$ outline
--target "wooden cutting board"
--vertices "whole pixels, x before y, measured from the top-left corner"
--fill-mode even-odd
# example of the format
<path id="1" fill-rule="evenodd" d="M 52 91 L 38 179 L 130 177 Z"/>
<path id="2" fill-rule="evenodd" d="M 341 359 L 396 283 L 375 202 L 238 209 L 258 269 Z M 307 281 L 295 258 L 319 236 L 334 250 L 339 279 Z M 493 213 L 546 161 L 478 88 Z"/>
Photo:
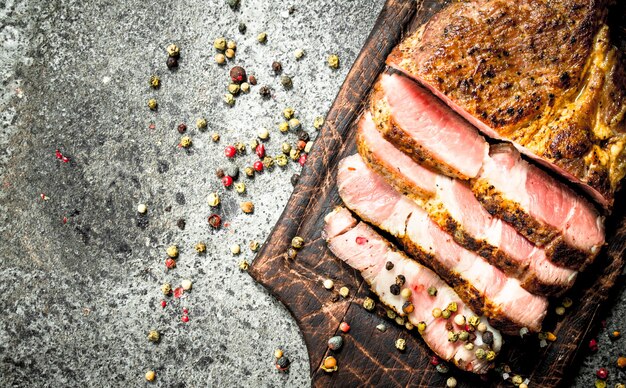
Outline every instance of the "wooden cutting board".
<path id="1" fill-rule="evenodd" d="M 434 0 L 415 1 L 407 0 L 388 0 L 326 118 L 326 122 L 303 170 L 300 180 L 279 221 L 251 267 L 250 274 L 287 307 L 298 323 L 308 349 L 313 386 L 444 386 L 448 376 L 454 375 L 462 387 L 513 386 L 494 371 L 484 380 L 477 376 L 459 371 L 452 366 L 448 375 L 439 374 L 430 362 L 432 354 L 415 330 L 409 332 L 388 319 L 380 302 L 374 312 L 368 312 L 361 305 L 366 296 L 376 299 L 358 273 L 332 255 L 321 237 L 324 216 L 341 203 L 336 187 L 337 164 L 343 157 L 355 153 L 355 124 L 375 80 L 384 68 L 385 58 L 405 33 L 413 31 L 447 2 Z M 552 310 L 543 327 L 557 335 L 557 340 L 540 349 L 536 336 L 529 339 L 509 338 L 498 360 L 507 363 L 513 371 L 531 380 L 531 387 L 552 387 L 565 384 L 577 359 L 584 353 L 590 336 L 613 287 L 623 268 L 626 243 L 626 219 L 622 195 L 615 200 L 618 206 L 608 224 L 608 245 L 593 267 L 582 276 L 570 296 L 575 302 L 565 316 L 557 319 Z M 340 333 L 338 327 L 343 320 L 351 325 L 350 333 L 344 334 L 344 346 L 337 352 L 329 351 L 326 340 Z M 294 260 L 288 259 L 285 254 L 290 246 L 291 239 L 297 235 L 303 237 L 307 243 Z M 326 373 L 319 368 L 324 357 L 332 354 L 338 359 L 339 370 L 333 373 Z M 407 347 L 403 353 L 394 347 L 396 338 L 406 338 Z M 321 284 L 327 277 L 335 281 L 334 290 L 328 291 Z M 350 289 L 350 296 L 344 299 L 337 294 L 342 285 Z M 377 331 L 376 326 L 383 321 L 388 326 L 385 332 Z"/>

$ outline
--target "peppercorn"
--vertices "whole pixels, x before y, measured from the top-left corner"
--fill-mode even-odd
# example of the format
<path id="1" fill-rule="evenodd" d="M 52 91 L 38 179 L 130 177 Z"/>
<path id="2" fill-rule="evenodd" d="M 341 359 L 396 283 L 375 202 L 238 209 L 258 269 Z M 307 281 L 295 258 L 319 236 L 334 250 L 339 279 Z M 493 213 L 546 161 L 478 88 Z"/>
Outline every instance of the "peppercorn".
<path id="1" fill-rule="evenodd" d="M 171 290 L 171 285 L 169 283 L 165 283 L 161 286 L 161 290 L 163 294 L 167 296 L 168 295 L 171 293 L 172 289 Z"/>
<path id="2" fill-rule="evenodd" d="M 485 350 L 481 348 L 479 348 L 475 350 L 475 354 L 478 359 L 482 359 L 485 358 L 486 354 Z"/>
<path id="3" fill-rule="evenodd" d="M 459 331 L 458 339 L 461 341 L 467 341 L 469 337 L 469 333 L 466 331 L 461 331 L 460 333 Z"/>
<path id="4" fill-rule="evenodd" d="M 226 175 L 223 169 L 219 168 L 216 171 L 216 176 L 220 179 L 224 177 Z"/>
<path id="5" fill-rule="evenodd" d="M 192 141 L 190 137 L 188 136 L 184 136 L 183 138 L 182 136 L 180 143 L 179 143 L 182 148 L 188 148 L 192 146 Z"/>
<path id="6" fill-rule="evenodd" d="M 300 140 L 298 140 L 296 147 L 299 151 L 303 151 L 306 145 L 306 143 L 304 141 Z"/>
<path id="7" fill-rule="evenodd" d="M 381 332 L 385 332 L 387 328 L 385 324 L 383 323 L 381 323 L 376 326 L 376 329 Z"/>
<path id="8" fill-rule="evenodd" d="M 414 306 L 410 301 L 406 301 L 403 305 L 402 307 L 402 311 L 406 314 L 409 314 L 413 312 L 414 310 Z"/>
<path id="9" fill-rule="evenodd" d="M 480 318 L 478 316 L 472 315 L 474 316 L 470 316 L 468 320 L 469 325 L 470 325 L 474 327 L 478 326 L 480 322 Z"/>
<path id="10" fill-rule="evenodd" d="M 558 306 L 560 307 L 556 307 L 555 310 L 556 315 L 561 316 L 565 314 L 565 308 L 562 306 Z"/>
<path id="11" fill-rule="evenodd" d="M 276 368 L 281 371 L 285 371 L 289 368 L 290 364 L 290 363 L 289 359 L 285 356 L 284 356 L 282 357 L 281 357 L 276 360 Z"/>
<path id="12" fill-rule="evenodd" d="M 238 142 L 236 143 L 235 143 L 234 147 L 238 154 L 246 154 L 246 145 L 242 142 Z"/>
<path id="13" fill-rule="evenodd" d="M 482 342 L 488 345 L 492 345 L 494 341 L 494 337 L 492 332 L 490 331 L 485 331 L 482 335 Z"/>
<path id="14" fill-rule="evenodd" d="M 282 349 L 276 349 L 274 352 L 274 357 L 277 359 L 281 358 L 281 356 L 282 358 L 284 353 L 283 353 Z"/>
<path id="15" fill-rule="evenodd" d="M 343 343 L 343 340 L 341 336 L 332 336 L 328 341 L 328 346 L 331 350 L 335 351 L 341 348 Z"/>
<path id="16" fill-rule="evenodd" d="M 257 35 L 257 41 L 262 44 L 265 43 L 266 43 L 267 39 L 267 34 L 268 33 L 262 32 Z"/>
<path id="17" fill-rule="evenodd" d="M 245 34 L 247 30 L 247 27 L 245 23 L 241 22 L 240 22 L 238 26 L 238 30 L 241 34 Z"/>
<path id="18" fill-rule="evenodd" d="M 255 161 L 253 165 L 254 170 L 258 172 L 262 172 L 264 168 L 262 161 Z"/>
<path id="19" fill-rule="evenodd" d="M 141 214 L 145 214 L 147 211 L 147 206 L 144 204 L 139 204 L 137 208 L 137 212 Z"/>
<path id="20" fill-rule="evenodd" d="M 274 165 L 274 159 L 270 156 L 265 156 L 262 161 L 263 164 L 266 169 L 271 169 Z"/>
<path id="21" fill-rule="evenodd" d="M 293 82 L 291 78 L 287 75 L 282 75 L 281 78 L 281 85 L 287 90 L 292 88 L 293 86 Z"/>
<path id="22" fill-rule="evenodd" d="M 242 182 L 240 183 L 236 183 L 234 187 L 237 192 L 237 193 L 242 194 L 245 192 L 246 188 L 245 184 Z"/>
<path id="23" fill-rule="evenodd" d="M 339 330 L 345 333 L 347 333 L 350 329 L 350 325 L 346 322 L 344 321 L 343 323 L 342 321 L 339 327 Z"/>
<path id="24" fill-rule="evenodd" d="M 235 51 L 232 49 L 228 48 L 227 50 L 226 48 L 225 54 L 226 58 L 231 59 L 235 57 Z"/>
<path id="25" fill-rule="evenodd" d="M 227 43 L 225 38 L 221 37 L 214 39 L 214 48 L 217 50 L 222 51 L 226 50 L 227 46 Z"/>
<path id="26" fill-rule="evenodd" d="M 249 244 L 249 249 L 254 252 L 255 252 L 259 249 L 260 245 L 258 241 L 254 240 L 252 240 Z"/>
<path id="27" fill-rule="evenodd" d="M 487 325 L 484 323 L 482 322 L 478 324 L 476 328 L 479 332 L 484 333 L 487 329 Z"/>
<path id="28" fill-rule="evenodd" d="M 562 302 L 562 306 L 566 308 L 568 308 L 572 306 L 573 302 L 571 298 L 567 297 L 565 297 Z"/>
<path id="29" fill-rule="evenodd" d="M 431 296 L 436 296 L 437 294 L 437 290 L 434 286 L 430 286 L 427 290 L 428 294 Z"/>
<path id="30" fill-rule="evenodd" d="M 238 84 L 234 84 L 234 83 L 228 85 L 227 89 L 231 95 L 232 94 L 234 96 L 238 95 L 240 90 L 240 86 Z"/>
<path id="31" fill-rule="evenodd" d="M 289 128 L 289 123 L 287 122 L 283 122 L 279 124 L 279 131 L 283 133 L 284 133 L 288 132 Z"/>
<path id="32" fill-rule="evenodd" d="M 296 60 L 300 60 L 304 55 L 305 53 L 303 49 L 296 49 L 294 52 L 294 56 Z"/>
<path id="33" fill-rule="evenodd" d="M 349 294 L 349 288 L 345 286 L 344 286 L 340 288 L 339 293 L 342 297 L 347 298 Z"/>
<path id="34" fill-rule="evenodd" d="M 176 266 L 176 262 L 173 258 L 169 257 L 165 260 L 165 262 L 166 268 L 171 269 L 175 268 Z"/>
<path id="35" fill-rule="evenodd" d="M 399 295 L 400 293 L 400 286 L 396 285 L 398 284 L 393 284 L 390 286 L 390 290 L 391 294 L 395 295 Z"/>
<path id="36" fill-rule="evenodd" d="M 155 110 L 158 108 L 158 104 L 156 99 L 149 99 L 148 104 L 149 109 L 154 111 Z"/>
<path id="37" fill-rule="evenodd" d="M 403 351 L 406 349 L 406 340 L 402 339 L 403 338 L 398 338 L 395 342 L 395 346 L 398 350 Z"/>
<path id="38" fill-rule="evenodd" d="M 279 154 L 281 155 L 278 155 L 274 158 L 277 165 L 281 167 L 282 167 L 286 166 L 288 162 L 288 157 L 283 154 Z"/>
<path id="39" fill-rule="evenodd" d="M 254 205 L 252 202 L 248 201 L 240 203 L 240 207 L 241 209 L 244 213 L 249 214 L 254 212 Z"/>
<path id="40" fill-rule="evenodd" d="M 227 43 L 227 49 L 236 50 L 237 46 L 236 42 L 233 40 L 229 40 Z"/>
<path id="41" fill-rule="evenodd" d="M 239 177 L 239 170 L 237 166 L 232 166 L 228 168 L 226 174 L 227 175 L 231 177 L 235 180 Z"/>
<path id="42" fill-rule="evenodd" d="M 364 299 L 363 306 L 366 310 L 371 311 L 375 308 L 375 303 L 373 299 L 371 298 L 367 297 Z"/>
<path id="43" fill-rule="evenodd" d="M 464 345 L 464 348 L 470 351 L 472 351 L 474 348 L 474 344 L 470 342 L 469 342 Z"/>
<path id="44" fill-rule="evenodd" d="M 557 339 L 556 335 L 551 332 L 546 332 L 546 340 L 547 340 L 551 342 L 557 341 L 555 340 Z"/>
<path id="45" fill-rule="evenodd" d="M 274 61 L 271 66 L 274 73 L 276 74 L 280 74 L 282 71 L 282 65 L 280 62 L 276 61 Z"/>
<path id="46" fill-rule="evenodd" d="M 614 341 L 620 338 L 621 336 L 621 332 L 616 330 L 614 331 L 613 331 L 609 334 L 609 338 Z"/>
<path id="47" fill-rule="evenodd" d="M 451 302 L 447 307 L 448 310 L 452 312 L 456 312 L 458 310 L 458 306 L 456 302 Z"/>
<path id="48" fill-rule="evenodd" d="M 266 154 L 265 147 L 263 144 L 258 144 L 255 148 L 255 152 L 257 156 L 261 159 L 263 159 L 264 158 Z"/>
<path id="49" fill-rule="evenodd" d="M 390 309 L 387 309 L 386 312 L 388 318 L 393 319 L 395 318 L 397 314 L 395 313 L 396 312 Z"/>
<path id="50" fill-rule="evenodd" d="M 300 176 L 299 174 L 293 174 L 290 179 L 290 183 L 294 186 L 298 183 Z"/>
<path id="51" fill-rule="evenodd" d="M 248 166 L 248 167 L 245 168 L 244 171 L 246 175 L 247 176 L 251 178 L 251 177 L 255 177 L 254 176 L 255 171 L 253 167 Z"/>
<path id="52" fill-rule="evenodd" d="M 460 314 L 459 314 L 454 317 L 454 323 L 459 326 L 465 325 L 465 323 L 466 321 L 464 316 Z"/>
<path id="53" fill-rule="evenodd" d="M 226 0 L 226 4 L 233 10 L 237 10 L 238 6 L 239 8 L 240 0 Z"/>
<path id="54" fill-rule="evenodd" d="M 616 364 L 618 368 L 622 369 L 626 368 L 626 357 L 622 356 L 620 356 L 619 358 L 618 356 L 617 362 Z"/>
<path id="55" fill-rule="evenodd" d="M 458 333 L 454 333 L 453 331 L 449 331 L 448 334 L 448 341 L 451 342 L 455 342 L 457 341 L 459 337 Z"/>
<path id="56" fill-rule="evenodd" d="M 406 300 L 410 299 L 412 292 L 410 288 L 403 288 L 401 292 L 401 297 Z"/>
<path id="57" fill-rule="evenodd" d="M 186 226 L 186 221 L 182 218 L 177 221 L 177 225 L 179 229 L 184 230 Z"/>
<path id="58" fill-rule="evenodd" d="M 173 246 L 168 247 L 166 251 L 167 255 L 172 258 L 174 258 L 178 257 L 179 253 L 178 247 L 175 245 L 171 245 Z"/>
<path id="59" fill-rule="evenodd" d="M 293 118 L 295 114 L 295 110 L 293 108 L 289 107 L 288 107 L 283 110 L 283 115 L 286 120 L 289 120 Z"/>
<path id="60" fill-rule="evenodd" d="M 438 373 L 444 374 L 448 373 L 449 369 L 449 367 L 444 363 L 438 363 L 440 364 L 436 365 L 436 369 Z"/>
<path id="61" fill-rule="evenodd" d="M 160 339 L 160 335 L 158 331 L 156 330 L 150 330 L 147 337 L 149 341 L 154 342 L 158 342 Z"/>
<path id="62" fill-rule="evenodd" d="M 294 259 L 297 257 L 297 250 L 293 248 L 289 248 L 287 251 L 287 256 L 288 258 L 293 260 Z"/>
<path id="63" fill-rule="evenodd" d="M 206 244 L 202 242 L 198 242 L 194 247 L 194 248 L 198 254 L 202 254 L 206 253 Z"/>
<path id="64" fill-rule="evenodd" d="M 172 57 L 178 57 L 180 54 L 180 50 L 178 46 L 174 44 L 171 44 L 167 46 L 166 50 L 169 56 Z"/>
<path id="65" fill-rule="evenodd" d="M 396 276 L 395 282 L 397 285 L 402 286 L 405 284 L 406 280 L 405 276 L 400 274 L 401 275 Z"/>
<path id="66" fill-rule="evenodd" d="M 332 289 L 334 286 L 334 282 L 330 279 L 325 279 L 323 283 L 324 288 L 328 290 Z"/>
<path id="67" fill-rule="evenodd" d="M 395 317 L 395 321 L 399 326 L 403 326 L 405 322 L 405 318 L 401 316 L 397 316 Z"/>
<path id="68" fill-rule="evenodd" d="M 339 66 L 339 58 L 337 55 L 333 54 L 329 56 L 327 62 L 329 67 L 333 69 L 337 69 Z"/>
<path id="69" fill-rule="evenodd" d="M 219 65 L 223 65 L 226 63 L 226 59 L 225 55 L 221 53 L 217 53 L 214 58 L 216 63 Z"/>
<path id="70" fill-rule="evenodd" d="M 236 155 L 237 151 L 237 150 L 234 146 L 228 145 L 230 146 L 225 147 L 224 153 L 227 158 L 232 158 Z"/>
<path id="71" fill-rule="evenodd" d="M 179 124 L 177 128 L 178 132 L 182 134 L 183 133 L 187 130 L 187 125 L 184 123 L 180 123 L 182 124 Z"/>
<path id="72" fill-rule="evenodd" d="M 206 119 L 202 118 L 200 118 L 196 120 L 196 126 L 199 130 L 203 130 L 204 129 L 207 127 L 207 123 Z M 218 137 L 219 139 L 219 134 Z"/>
<path id="73" fill-rule="evenodd" d="M 157 89 L 160 87 L 161 83 L 160 77 L 159 77 L 156 75 L 152 75 L 150 78 L 150 86 L 155 89 Z"/>
<path id="74" fill-rule="evenodd" d="M 171 70 L 176 68 L 179 66 L 178 59 L 175 57 L 168 57 L 166 61 L 166 66 Z"/>
<path id="75" fill-rule="evenodd" d="M 438 318 L 442 316 L 442 310 L 439 308 L 434 308 L 432 312 L 432 314 L 434 318 Z"/>
<path id="76" fill-rule="evenodd" d="M 233 255 L 237 255 L 241 252 L 240 247 L 238 244 L 234 244 L 230 246 L 230 250 Z"/>
<path id="77" fill-rule="evenodd" d="M 390 261 L 387 261 L 385 267 L 387 271 L 388 269 L 388 271 L 393 269 L 394 267 L 394 263 Z"/>
<path id="78" fill-rule="evenodd" d="M 211 227 L 215 229 L 217 229 L 220 227 L 221 223 L 221 218 L 220 216 L 216 214 L 212 214 L 212 215 L 208 217 L 208 222 Z"/>
<path id="79" fill-rule="evenodd" d="M 238 265 L 240 270 L 243 271 L 247 271 L 249 268 L 249 262 L 246 260 L 242 260 Z"/>
<path id="80" fill-rule="evenodd" d="M 145 377 L 146 381 L 147 381 L 151 382 L 155 380 L 156 375 L 154 371 L 152 370 L 150 370 L 145 373 Z"/>
<path id="81" fill-rule="evenodd" d="M 448 309 L 444 309 L 443 311 L 442 309 L 441 315 L 444 319 L 448 319 L 451 315 L 451 313 Z"/>
<path id="82" fill-rule="evenodd" d="M 230 187 L 233 183 L 233 178 L 227 175 L 226 175 L 221 179 L 222 181 L 222 185 L 223 183 L 224 187 Z"/>
<path id="83" fill-rule="evenodd" d="M 240 86 L 240 88 L 241 92 L 246 93 L 248 93 L 250 90 L 250 85 L 246 82 L 242 82 Z"/>
<path id="84" fill-rule="evenodd" d="M 295 161 L 299 159 L 300 155 L 300 151 L 297 149 L 292 149 L 290 152 L 290 158 Z"/>
<path id="85" fill-rule="evenodd" d="M 259 89 L 259 93 L 263 98 L 267 99 L 271 97 L 271 90 L 269 86 L 264 85 Z"/>
<path id="86" fill-rule="evenodd" d="M 290 129 L 298 131 L 297 133 L 299 139 L 303 141 L 302 136 L 303 136 L 301 132 L 304 132 L 306 135 L 308 141 L 308 134 L 307 134 L 303 131 L 299 131 L 301 128 L 301 124 L 299 120 L 295 118 L 291 118 L 288 123 L 290 128 Z"/>
<path id="87" fill-rule="evenodd" d="M 315 118 L 314 121 L 313 125 L 315 129 L 319 130 L 323 125 L 325 120 L 324 121 L 324 117 L 320 116 L 319 116 Z"/>
<path id="88" fill-rule="evenodd" d="M 446 386 L 449 388 L 455 388 L 457 385 L 457 380 L 453 377 L 449 377 L 446 382 Z"/>
<path id="89" fill-rule="evenodd" d="M 232 67 L 229 73 L 231 79 L 234 84 L 240 84 L 246 80 L 246 74 L 245 69 L 244 69 L 240 66 L 235 66 L 233 67 Z"/>
<path id="90" fill-rule="evenodd" d="M 224 103 L 230 106 L 233 106 L 235 103 L 235 99 L 233 94 L 231 93 L 225 93 L 223 99 Z"/>
<path id="91" fill-rule="evenodd" d="M 323 370 L 328 373 L 330 373 L 335 372 L 338 368 L 336 359 L 332 356 L 327 356 L 323 361 L 321 368 Z"/>
<path id="92" fill-rule="evenodd" d="M 304 240 L 303 238 L 299 236 L 296 236 L 292 239 L 291 243 L 292 247 L 296 249 L 301 249 L 304 245 Z"/>
<path id="93" fill-rule="evenodd" d="M 269 138 L 269 131 L 265 128 L 260 128 L 257 133 L 257 135 L 261 140 L 265 140 Z"/>
<path id="94" fill-rule="evenodd" d="M 257 81 L 255 76 L 254 75 L 250 75 L 249 77 L 248 75 L 248 80 L 250 84 L 251 85 L 253 86 L 257 84 Z"/>

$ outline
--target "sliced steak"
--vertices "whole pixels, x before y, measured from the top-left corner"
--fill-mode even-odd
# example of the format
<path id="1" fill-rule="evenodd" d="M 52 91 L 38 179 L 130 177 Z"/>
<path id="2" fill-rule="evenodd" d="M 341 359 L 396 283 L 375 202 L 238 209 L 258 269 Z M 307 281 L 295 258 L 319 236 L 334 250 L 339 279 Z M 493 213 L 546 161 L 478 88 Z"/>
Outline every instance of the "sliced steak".
<path id="1" fill-rule="evenodd" d="M 520 279 L 522 286 L 530 292 L 546 295 L 559 294 L 571 287 L 578 272 L 565 268 L 559 267 L 548 261 L 544 250 L 535 246 L 518 233 L 511 225 L 491 216 L 474 196 L 468 185 L 464 182 L 437 174 L 417 164 L 402 152 L 386 141 L 376 129 L 369 114 L 365 114 L 359 123 L 357 134 L 357 144 L 359 152 L 366 163 L 398 191 L 412 198 L 428 212 L 429 216 L 461 246 L 478 254 L 510 276 Z"/>
<path id="2" fill-rule="evenodd" d="M 502 338 L 499 332 L 490 326 L 488 330 L 493 334 L 494 341 L 491 347 L 482 341 L 482 333 L 473 329 L 475 326 L 467 325 L 476 338 L 472 341 L 448 341 L 449 324 L 453 326 L 451 331 L 458 332 L 467 330 L 466 325 L 459 326 L 454 323 L 455 315 L 462 315 L 469 321 L 472 316 L 474 324 L 477 316 L 442 279 L 429 269 L 410 259 L 377 233 L 368 225 L 362 222 L 357 223 L 348 210 L 341 207 L 336 209 L 325 217 L 325 228 L 324 233 L 331 251 L 340 259 L 360 272 L 365 280 L 379 297 L 380 301 L 400 315 L 405 317 L 416 326 L 423 324 L 427 325 L 420 333 L 426 344 L 442 359 L 452 361 L 463 370 L 483 374 L 493 367 L 492 361 L 477 357 L 475 353 L 478 349 L 499 352 L 502 344 Z M 454 303 L 457 307 L 457 311 L 452 313 L 448 319 L 432 317 L 434 308 L 443 309 Z M 401 275 L 406 279 L 402 287 L 411 289 L 411 296 L 406 300 L 399 294 L 398 287 L 392 292 L 392 288 L 396 286 L 396 278 Z M 407 314 L 403 308 L 408 301 L 413 305 L 413 311 Z M 466 349 L 464 344 L 471 342 L 475 345 L 472 351 Z M 427 290 L 433 286 L 437 295 L 430 295 Z M 488 323 L 486 318 L 482 318 L 482 322 Z"/>
<path id="3" fill-rule="evenodd" d="M 383 74 L 375 87 L 371 102 L 371 108 L 376 125 L 383 135 L 418 163 L 433 168 L 450 176 L 465 179 L 475 177 L 481 168 L 482 161 L 488 152 L 488 146 L 484 139 L 474 127 L 457 115 L 449 114 L 449 110 L 432 94 L 404 76 Z"/>
<path id="4" fill-rule="evenodd" d="M 506 333 L 517 333 L 520 328 L 525 327 L 533 331 L 539 331 L 547 309 L 547 300 L 543 297 L 534 295 L 523 289 L 517 279 L 509 278 L 501 271 L 476 254 L 465 249 L 457 244 L 429 218 L 428 214 L 412 200 L 398 193 L 379 176 L 367 167 L 359 155 L 353 155 L 340 162 L 338 174 L 338 185 L 339 193 L 346 206 L 357 213 L 360 217 L 396 237 L 411 256 L 433 269 L 447 282 L 452 286 L 462 299 L 476 311 L 488 317 L 496 327 Z"/>
<path id="5" fill-rule="evenodd" d="M 549 258 L 554 263 L 582 271 L 599 252 L 604 242 L 604 220 L 591 204 L 557 181 L 542 170 L 524 161 L 518 151 L 511 144 L 503 143 L 491 147 L 490 157 L 486 159 L 480 174 L 471 184 L 473 192 L 489 213 L 497 215 L 511 224 L 523 235 L 536 244 L 544 247 Z"/>
<path id="6" fill-rule="evenodd" d="M 473 0 L 453 3 L 434 16 L 414 34 L 406 38 L 388 57 L 387 64 L 419 81 L 486 134 L 494 138 L 510 140 L 523 152 L 580 185 L 604 206 L 610 207 L 619 183 L 626 174 L 626 65 L 618 50 L 611 45 L 609 29 L 605 24 L 607 2 L 598 0 L 520 1 L 496 0 Z"/>

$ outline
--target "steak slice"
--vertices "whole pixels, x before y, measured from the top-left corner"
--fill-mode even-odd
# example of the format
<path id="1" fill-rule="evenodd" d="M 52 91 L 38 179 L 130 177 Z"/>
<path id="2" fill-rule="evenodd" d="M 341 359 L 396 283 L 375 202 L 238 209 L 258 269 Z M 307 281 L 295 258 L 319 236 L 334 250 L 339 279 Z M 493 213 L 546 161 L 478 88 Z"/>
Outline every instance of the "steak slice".
<path id="1" fill-rule="evenodd" d="M 481 168 L 482 161 L 488 152 L 488 145 L 476 129 L 460 117 L 453 114 L 432 94 L 405 77 L 394 74 L 383 74 L 375 86 L 371 104 L 374 120 L 383 135 L 418 163 L 435 169 L 447 175 L 464 179 L 475 177 Z"/>
<path id="2" fill-rule="evenodd" d="M 462 315 L 468 320 L 472 317 L 476 320 L 476 315 L 442 279 L 429 269 L 410 259 L 366 224 L 355 220 L 347 209 L 339 207 L 325 217 L 325 227 L 324 234 L 330 249 L 337 257 L 361 273 L 364 279 L 379 297 L 380 301 L 400 315 L 405 317 L 414 325 L 425 324 L 427 328 L 419 331 L 426 344 L 442 359 L 454 362 L 460 369 L 484 375 L 494 364 L 484 358 L 478 358 L 475 353 L 477 349 L 499 352 L 502 344 L 502 338 L 499 332 L 490 326 L 488 330 L 493 334 L 494 341 L 491 347 L 482 341 L 482 332 L 472 331 L 477 336 L 472 342 L 475 348 L 471 351 L 464 347 L 465 341 L 449 341 L 447 324 L 451 324 L 454 332 L 466 331 L 466 325 L 459 326 L 454 323 L 454 316 Z M 406 279 L 403 288 L 411 289 L 411 295 L 407 301 L 400 295 L 391 292 L 391 286 L 396 284 L 396 278 L 401 275 Z M 432 313 L 435 308 L 443 309 L 455 302 L 458 309 L 448 319 L 434 318 Z M 403 311 L 403 307 L 408 300 L 414 307 L 413 311 L 407 314 Z M 437 290 L 436 295 L 430 295 L 427 290 L 432 286 Z M 486 318 L 481 318 L 482 322 L 488 323 Z M 350 228 L 342 229 L 350 223 Z"/>
<path id="3" fill-rule="evenodd" d="M 518 233 L 513 227 L 497 218 L 492 217 L 474 196 L 467 183 L 437 174 L 417 164 L 406 155 L 384 139 L 376 129 L 369 114 L 365 114 L 359 123 L 357 134 L 357 147 L 364 161 L 398 191 L 416 200 L 428 213 L 431 220 L 435 222 L 454 239 L 456 243 L 467 249 L 475 252 L 508 275 L 520 279 L 523 288 L 531 292 L 546 295 L 559 294 L 568 289 L 573 285 L 577 272 L 566 268 L 559 267 L 548 261 L 544 250 L 535 246 Z"/>
<path id="4" fill-rule="evenodd" d="M 497 215 L 511 224 L 523 235 L 536 244 L 544 247 L 547 254 L 554 263 L 579 270 L 583 270 L 599 252 L 604 243 L 604 220 L 592 205 L 540 169 L 524 161 L 518 151 L 508 143 L 491 146 L 490 157 L 486 159 L 480 174 L 471 184 L 473 192 L 489 213 Z"/>
<path id="5" fill-rule="evenodd" d="M 488 317 L 493 324 L 505 333 L 517 333 L 520 328 L 525 327 L 533 331 L 540 331 L 541 323 L 547 311 L 547 300 L 543 297 L 534 295 L 523 289 L 517 279 L 509 278 L 501 271 L 474 253 L 464 249 L 453 241 L 451 237 L 430 220 L 427 213 L 413 201 L 397 192 L 379 176 L 367 167 L 359 155 L 353 155 L 340 162 L 338 174 L 338 185 L 339 193 L 346 206 L 357 213 L 360 217 L 396 237 L 410 255 L 436 271 L 459 295 L 474 310 Z"/>
<path id="6" fill-rule="evenodd" d="M 406 38 L 388 57 L 387 64 L 419 81 L 488 136 L 512 141 L 521 151 L 581 186 L 606 208 L 611 206 L 619 183 L 626 174 L 626 66 L 619 52 L 610 42 L 609 28 L 605 24 L 607 10 L 605 1 L 597 0 L 519 1 L 497 0 L 473 0 L 453 3 L 434 16 L 414 34 Z"/>

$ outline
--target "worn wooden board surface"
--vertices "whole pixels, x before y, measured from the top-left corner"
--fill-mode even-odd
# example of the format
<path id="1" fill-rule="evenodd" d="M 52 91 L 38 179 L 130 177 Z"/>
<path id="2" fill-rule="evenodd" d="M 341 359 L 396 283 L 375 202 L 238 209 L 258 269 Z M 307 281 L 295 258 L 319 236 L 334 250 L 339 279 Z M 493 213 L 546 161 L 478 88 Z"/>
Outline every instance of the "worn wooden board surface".
<path id="1" fill-rule="evenodd" d="M 359 274 L 333 256 L 321 237 L 324 216 L 335 206 L 341 203 L 335 185 L 337 164 L 340 159 L 355 152 L 354 128 L 374 80 L 383 69 L 386 56 L 405 34 L 420 25 L 446 3 L 440 0 L 388 0 L 362 50 L 333 104 L 296 188 L 275 228 L 251 267 L 250 273 L 289 309 L 301 329 L 309 352 L 313 386 L 445 386 L 446 375 L 439 374 L 429 362 L 433 354 L 414 331 L 409 332 L 385 317 L 384 310 L 379 304 L 375 313 L 367 312 L 362 306 L 363 298 L 372 295 Z M 626 245 L 626 218 L 622 192 L 616 200 L 618 207 L 608 222 L 608 245 L 596 262 L 579 281 L 571 295 L 576 302 L 571 313 L 560 319 L 549 315 L 543 326 L 557 335 L 557 340 L 544 348 L 539 348 L 536 338 L 524 341 L 510 337 L 498 360 L 510 365 L 514 372 L 530 378 L 533 386 L 550 387 L 566 384 L 569 369 L 574 367 L 606 301 L 622 270 Z M 456 376 L 460 386 L 511 386 L 494 372 L 484 379 L 451 368 L 450 374 Z M 344 320 L 350 323 L 352 329 L 344 336 L 344 346 L 337 354 L 327 349 L 327 339 L 338 333 L 338 326 Z M 296 235 L 304 237 L 307 243 L 294 261 L 285 256 L 291 240 Z M 319 369 L 324 357 L 332 353 L 338 360 L 339 370 L 331 375 Z M 398 352 L 393 345 L 397 338 L 407 339 L 406 352 Z M 338 296 L 337 290 L 345 284 L 352 291 L 347 299 Z M 330 292 L 322 287 L 323 279 L 334 279 L 335 288 Z M 374 327 L 384 321 L 388 328 L 383 334 Z M 622 23 L 617 29 L 619 40 L 624 39 Z"/>

